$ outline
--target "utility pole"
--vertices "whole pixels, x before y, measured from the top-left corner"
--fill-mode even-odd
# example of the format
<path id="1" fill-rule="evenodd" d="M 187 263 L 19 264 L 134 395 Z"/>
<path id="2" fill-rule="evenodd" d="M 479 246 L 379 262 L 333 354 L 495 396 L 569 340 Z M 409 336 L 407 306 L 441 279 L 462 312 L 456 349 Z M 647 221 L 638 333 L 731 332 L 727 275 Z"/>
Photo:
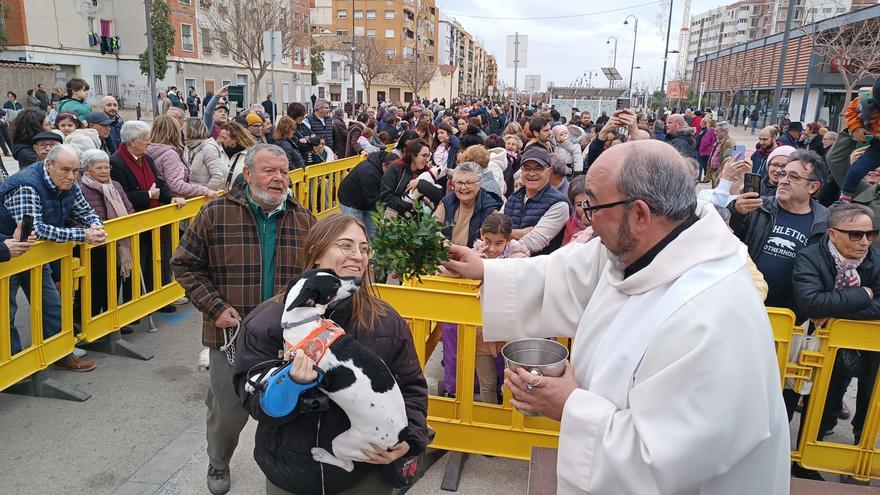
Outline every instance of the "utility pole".
<path id="1" fill-rule="evenodd" d="M 147 44 L 147 48 L 149 67 L 149 82 L 151 107 L 154 119 L 158 117 L 158 105 L 156 85 L 155 60 L 153 50 L 153 44 L 151 18 L 151 7 L 150 2 L 153 0 L 144 0 L 146 24 Z"/>
<path id="2" fill-rule="evenodd" d="M 517 105 L 518 107 L 517 92 L 518 66 L 519 60 L 519 37 L 518 32 L 515 33 L 514 44 L 515 49 L 514 52 L 514 86 L 513 99 L 514 103 L 513 114 L 513 121 L 517 121 Z"/>
<path id="3" fill-rule="evenodd" d="M 421 11 L 421 0 L 416 0 L 415 9 L 416 22 L 415 23 L 415 39 L 414 62 L 414 73 L 413 71 L 414 79 L 414 91 L 413 98 L 414 100 L 418 99 L 418 93 L 421 88 L 420 87 L 421 82 L 418 71 L 419 47 L 419 39 Z"/>
<path id="4" fill-rule="evenodd" d="M 352 22 L 351 55 L 351 64 L 352 92 L 351 100 L 352 106 L 352 113 L 354 114 L 355 103 L 356 99 L 355 67 L 354 61 L 356 49 L 355 42 L 355 0 L 352 0 Z M 363 16 L 367 16 L 365 12 Z"/>
<path id="5" fill-rule="evenodd" d="M 275 36 L 275 30 L 270 31 L 270 69 L 272 88 L 271 94 L 275 96 L 276 91 L 276 86 L 274 65 L 274 61 L 276 56 L 275 49 L 275 44 L 274 40 Z M 273 103 L 273 114 L 275 113 L 274 110 L 274 100 Z"/>
<path id="6" fill-rule="evenodd" d="M 661 86 L 660 90 L 664 95 L 664 101 L 668 101 L 665 95 L 666 76 L 669 48 L 670 37 L 671 31 L 671 24 L 674 0 L 670 0 L 670 6 L 667 29 L 666 43 L 664 53 L 663 66 L 663 70 L 661 78 Z"/>
<path id="7" fill-rule="evenodd" d="M 779 63 L 777 70 L 773 101 L 771 109 L 772 123 L 777 123 L 782 90 L 782 80 L 784 73 L 784 68 L 786 61 L 786 50 L 790 36 L 792 21 L 794 14 L 795 0 L 788 0 L 788 6 L 785 27 L 781 44 L 781 53 Z"/>
<path id="8" fill-rule="evenodd" d="M 627 24 L 629 17 L 632 17 L 634 20 L 634 31 L 633 46 L 631 64 L 630 74 L 629 81 L 629 96 L 632 100 L 633 82 L 634 61 L 636 50 L 636 46 L 638 27 L 638 17 L 631 15 L 625 19 L 624 24 Z"/>

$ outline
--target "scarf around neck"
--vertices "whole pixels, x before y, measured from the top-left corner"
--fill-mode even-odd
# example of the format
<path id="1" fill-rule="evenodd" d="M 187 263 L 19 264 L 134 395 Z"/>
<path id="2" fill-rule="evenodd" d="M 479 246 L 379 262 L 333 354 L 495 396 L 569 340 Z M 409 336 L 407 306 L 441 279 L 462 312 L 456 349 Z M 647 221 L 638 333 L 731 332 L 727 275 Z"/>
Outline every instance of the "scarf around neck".
<path id="1" fill-rule="evenodd" d="M 836 269 L 835 288 L 839 289 L 849 287 L 861 286 L 860 276 L 857 271 L 858 266 L 864 261 L 864 257 L 857 259 L 852 259 L 844 258 L 835 247 L 831 239 L 828 239 L 828 247 L 835 264 Z"/>
<path id="2" fill-rule="evenodd" d="M 122 198 L 112 181 L 108 183 L 102 183 L 87 175 L 83 175 L 81 179 L 81 184 L 90 189 L 101 192 L 101 196 L 104 202 L 108 220 L 127 215 L 128 213 Z M 123 275 L 123 279 L 127 278 L 131 271 L 132 265 L 132 261 L 130 245 L 130 240 L 127 238 L 118 241 L 117 248 L 117 255 L 119 263 L 119 270 Z"/>

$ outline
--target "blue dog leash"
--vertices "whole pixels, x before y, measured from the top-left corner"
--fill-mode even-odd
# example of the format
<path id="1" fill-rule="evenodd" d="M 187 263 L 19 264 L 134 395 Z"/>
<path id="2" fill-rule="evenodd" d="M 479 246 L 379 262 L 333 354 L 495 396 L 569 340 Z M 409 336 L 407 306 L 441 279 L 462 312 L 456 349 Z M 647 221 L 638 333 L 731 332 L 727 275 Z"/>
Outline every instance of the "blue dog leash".
<path id="1" fill-rule="evenodd" d="M 302 384 L 295 382 L 289 375 L 293 363 L 291 362 L 271 374 L 266 381 L 262 384 L 263 376 L 255 381 L 248 379 L 255 388 L 262 391 L 260 398 L 260 406 L 266 414 L 275 418 L 287 416 L 296 408 L 300 394 L 319 385 L 324 378 L 324 372 L 316 366 L 317 378 L 313 382 Z"/>

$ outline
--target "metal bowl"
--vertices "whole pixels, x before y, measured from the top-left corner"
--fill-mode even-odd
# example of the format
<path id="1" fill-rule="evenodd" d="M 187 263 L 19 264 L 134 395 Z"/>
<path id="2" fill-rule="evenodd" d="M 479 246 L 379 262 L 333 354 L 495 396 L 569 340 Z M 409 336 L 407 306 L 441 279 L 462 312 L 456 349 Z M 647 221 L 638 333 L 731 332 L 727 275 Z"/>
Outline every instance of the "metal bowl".
<path id="1" fill-rule="evenodd" d="M 521 367 L 532 373 L 553 377 L 559 377 L 564 373 L 566 362 L 569 356 L 569 350 L 557 341 L 538 338 L 528 338 L 510 342 L 502 348 L 501 353 L 505 360 L 506 366 L 515 371 Z"/>

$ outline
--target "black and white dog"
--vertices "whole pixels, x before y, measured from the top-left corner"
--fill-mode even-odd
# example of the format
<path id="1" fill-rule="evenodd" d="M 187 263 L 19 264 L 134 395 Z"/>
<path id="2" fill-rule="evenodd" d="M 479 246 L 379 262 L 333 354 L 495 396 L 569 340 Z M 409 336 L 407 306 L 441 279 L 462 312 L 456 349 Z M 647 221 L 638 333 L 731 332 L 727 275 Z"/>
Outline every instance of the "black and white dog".
<path id="1" fill-rule="evenodd" d="M 352 427 L 332 440 L 332 453 L 322 448 L 313 448 L 311 452 L 315 461 L 337 466 L 349 472 L 353 470 L 353 461 L 365 462 L 362 450 L 372 450 L 371 442 L 388 449 L 401 441 L 408 424 L 402 393 L 391 372 L 380 358 L 349 335 L 343 335 L 333 340 L 316 364 L 325 374 L 326 380 L 318 387 L 347 414 Z M 322 343 L 312 338 L 314 333 L 327 333 L 321 329 L 328 326 L 323 317 L 328 305 L 348 298 L 360 288 L 360 278 L 339 278 L 331 269 L 305 271 L 288 291 L 281 323 L 286 349 L 308 341 L 309 345 L 321 347 Z"/>

